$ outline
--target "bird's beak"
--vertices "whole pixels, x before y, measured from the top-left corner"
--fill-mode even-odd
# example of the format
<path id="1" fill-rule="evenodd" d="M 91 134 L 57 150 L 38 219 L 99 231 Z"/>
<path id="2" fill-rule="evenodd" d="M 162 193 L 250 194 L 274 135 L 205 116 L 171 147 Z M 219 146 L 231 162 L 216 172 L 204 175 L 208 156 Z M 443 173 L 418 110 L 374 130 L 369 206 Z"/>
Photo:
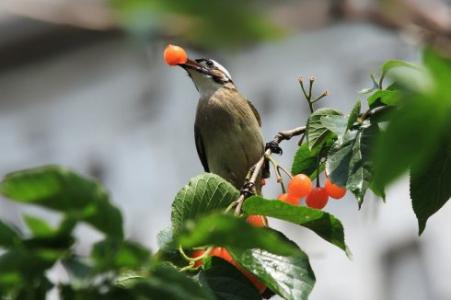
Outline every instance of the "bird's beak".
<path id="1" fill-rule="evenodd" d="M 188 58 L 187 62 L 183 64 L 180 64 L 178 65 L 188 71 L 190 70 L 194 70 L 198 72 L 210 75 L 210 71 L 195 60 Z"/>

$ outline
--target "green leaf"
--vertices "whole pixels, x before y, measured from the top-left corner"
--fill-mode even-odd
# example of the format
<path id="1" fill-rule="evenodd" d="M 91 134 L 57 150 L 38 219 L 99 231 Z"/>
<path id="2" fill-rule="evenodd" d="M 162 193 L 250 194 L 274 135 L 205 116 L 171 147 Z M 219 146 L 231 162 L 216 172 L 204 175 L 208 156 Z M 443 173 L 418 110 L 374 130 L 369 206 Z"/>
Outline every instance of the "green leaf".
<path id="1" fill-rule="evenodd" d="M 451 78 L 451 59 L 442 56 L 430 48 L 426 48 L 423 54 L 423 59 L 424 63 L 432 75 L 435 84 L 435 88 L 438 95 L 445 102 L 451 105 L 451 88 L 450 84 Z"/>
<path id="2" fill-rule="evenodd" d="M 261 300 L 260 294 L 244 275 L 235 267 L 229 263 L 217 257 L 212 257 L 210 268 L 199 273 L 199 281 L 202 287 L 210 289 L 218 299 L 223 300 Z"/>
<path id="3" fill-rule="evenodd" d="M 205 173 L 192 178 L 188 184 L 178 192 L 172 205 L 172 212 L 171 216 L 173 233 L 176 234 L 180 232 L 183 228 L 185 223 L 189 220 L 194 220 L 211 212 L 223 210 L 230 205 L 233 201 L 237 199 L 239 195 L 239 191 L 228 182 L 215 174 Z"/>
<path id="4" fill-rule="evenodd" d="M 90 224 L 99 230 L 103 232 L 112 238 L 116 238 L 123 239 L 123 220 L 122 215 L 119 209 L 110 203 L 108 199 L 105 194 L 105 198 L 98 198 L 97 202 L 87 207 L 84 211 L 82 216 L 82 220 Z"/>
<path id="5" fill-rule="evenodd" d="M 0 274 L 0 299 L 8 299 L 5 295 L 9 295 L 11 290 L 17 290 L 20 286 L 24 284 L 22 276 L 18 273 L 4 273 Z"/>
<path id="6" fill-rule="evenodd" d="M 168 227 L 170 228 L 165 228 L 165 229 L 160 231 L 157 236 L 157 243 L 159 248 L 173 248 L 173 239 L 172 228 Z"/>
<path id="7" fill-rule="evenodd" d="M 137 297 L 137 299 L 153 299 L 188 300 L 215 300 L 214 296 L 210 294 L 208 290 L 202 288 L 197 282 L 180 272 L 169 264 L 162 264 L 155 266 L 150 277 L 142 280 L 134 280 L 135 284 L 130 287 L 132 291 Z"/>
<path id="8" fill-rule="evenodd" d="M 370 183 L 369 187 L 374 194 L 376 196 L 380 198 L 385 202 L 386 194 L 385 195 L 385 190 L 380 190 L 377 188 L 371 183 Z"/>
<path id="9" fill-rule="evenodd" d="M 451 150 L 450 133 L 439 146 L 435 154 L 431 158 L 424 169 L 412 167 L 410 177 L 410 193 L 412 200 L 412 205 L 418 220 L 420 234 L 424 231 L 428 218 L 439 210 L 451 197 L 451 186 L 450 182 L 451 176 Z"/>
<path id="10" fill-rule="evenodd" d="M 266 228 L 256 228 L 247 223 L 244 219 L 224 214 L 212 214 L 202 218 L 195 224 L 188 224 L 188 232 L 182 234 L 177 238 L 181 246 L 188 249 L 195 247 L 211 245 L 229 248 L 241 249 L 242 250 L 254 248 L 263 249 L 276 254 L 285 255 L 292 254 L 295 250 L 291 244 L 284 243 L 272 229 Z M 244 239 L 237 238 L 238 233 Z"/>
<path id="11" fill-rule="evenodd" d="M 109 202 L 107 193 L 101 185 L 94 181 L 84 178 L 77 174 L 65 168 L 54 166 L 45 166 L 43 167 L 33 168 L 8 174 L 0 184 L 0 194 L 15 201 L 28 204 L 33 204 L 60 211 L 65 213 L 74 218 L 85 221 L 91 225 L 109 235 L 122 238 L 123 234 L 122 227 L 122 217 L 118 209 Z"/>
<path id="12" fill-rule="evenodd" d="M 319 159 L 318 161 L 319 148 L 315 148 L 310 150 L 307 143 L 303 143 L 298 149 L 294 157 L 291 169 L 291 173 L 294 175 L 301 174 L 308 174 L 309 176 L 314 173 L 318 168 Z"/>
<path id="13" fill-rule="evenodd" d="M 303 300 L 307 299 L 315 283 L 315 277 L 310 265 L 307 255 L 292 242 L 280 233 L 280 237 L 287 243 L 291 243 L 297 249 L 296 253 L 289 256 L 281 256 L 259 249 L 251 249 L 244 251 L 236 251 L 234 248 L 231 252 L 232 257 L 243 267 L 257 277 L 273 291 L 282 297 L 287 300 Z"/>
<path id="14" fill-rule="evenodd" d="M 368 97 L 367 101 L 369 106 L 372 107 L 376 104 L 377 101 L 384 104 L 393 106 L 398 104 L 400 100 L 400 95 L 399 91 L 395 90 L 391 90 L 385 89 L 387 90 L 378 90 Z"/>
<path id="15" fill-rule="evenodd" d="M 7 248 L 13 246 L 20 241 L 21 238 L 19 233 L 11 227 L 2 221 L 0 219 L 0 246 Z"/>
<path id="16" fill-rule="evenodd" d="M 348 180 L 349 174 L 349 165 L 351 160 L 352 154 L 352 149 L 354 140 L 349 140 L 342 144 L 336 143 L 330 150 L 326 162 L 326 172 L 333 183 L 341 186 L 345 186 Z"/>
<path id="17" fill-rule="evenodd" d="M 349 170 L 348 179 L 345 187 L 354 194 L 361 208 L 365 194 L 372 179 L 372 164 L 370 157 L 373 142 L 379 131 L 377 126 L 374 125 L 367 128 L 361 128 L 357 134 L 352 149 L 351 159 L 349 163 Z"/>
<path id="18" fill-rule="evenodd" d="M 333 109 L 327 108 L 321 108 L 312 113 L 307 122 L 307 126 L 306 137 L 308 145 L 310 150 L 316 147 L 319 147 L 325 143 L 329 139 L 335 135 L 326 127 L 325 127 L 321 120 L 322 118 L 326 116 L 341 115 L 341 113 Z"/>
<path id="19" fill-rule="evenodd" d="M 361 108 L 361 103 L 359 99 L 354 106 L 349 116 L 347 123 L 346 130 L 349 130 L 357 120 L 360 114 Z"/>
<path id="20" fill-rule="evenodd" d="M 66 169 L 56 166 L 47 166 L 18 171 L 6 175 L 0 186 L 0 190 L 2 195 L 18 202 L 34 204 L 61 211 L 73 209 L 82 209 L 89 205 L 92 201 L 90 198 L 99 196 L 95 195 L 104 193 L 94 182 L 88 181 L 76 174 Z"/>
<path id="21" fill-rule="evenodd" d="M 391 114 L 391 119 L 385 131 L 380 134 L 373 151 L 374 161 L 374 184 L 376 188 L 380 190 L 404 173 L 410 166 L 417 165 L 420 167 L 427 161 L 436 148 L 438 144 L 443 131 L 448 130 L 447 126 L 447 119 L 451 110 L 445 106 L 446 102 L 439 98 L 416 94 L 408 99 L 407 103 Z"/>
<path id="22" fill-rule="evenodd" d="M 301 206 L 293 206 L 277 200 L 267 200 L 258 196 L 254 196 L 247 199 L 244 203 L 243 208 L 243 212 L 248 215 L 262 215 L 283 220 L 306 227 L 313 231 L 327 241 L 346 251 L 346 244 L 345 244 L 343 227 L 340 221 L 332 215 L 323 211 Z"/>
<path id="23" fill-rule="evenodd" d="M 347 126 L 347 118 L 341 115 L 332 115 L 328 116 L 321 117 L 321 121 L 322 125 L 334 134 L 339 138 L 343 136 L 346 130 Z"/>
<path id="24" fill-rule="evenodd" d="M 70 277 L 70 280 L 72 283 L 85 280 L 89 280 L 94 273 L 91 266 L 85 262 L 83 258 L 73 254 L 68 257 L 64 258 L 61 262 L 64 268 Z"/>
<path id="25" fill-rule="evenodd" d="M 28 215 L 24 215 L 24 221 L 27 226 L 30 230 L 34 236 L 42 236 L 42 237 L 54 235 L 56 233 L 57 229 L 53 228 L 45 221 L 39 218 L 32 216 Z"/>
<path id="26" fill-rule="evenodd" d="M 24 280 L 30 280 L 34 278 L 41 277 L 45 271 L 53 266 L 57 259 L 61 256 L 62 252 L 58 251 L 46 250 L 32 251 L 16 248 L 18 249 L 12 249 L 4 253 L 0 257 L 0 273 L 3 276 L 13 276 L 19 275 Z"/>
<path id="27" fill-rule="evenodd" d="M 67 235 L 56 234 L 52 236 L 38 237 L 33 237 L 22 241 L 23 246 L 29 251 L 34 252 L 37 256 L 41 255 L 46 258 L 51 257 L 56 260 L 57 259 L 68 252 L 74 243 L 74 239 L 71 235 Z"/>
<path id="28" fill-rule="evenodd" d="M 46 299 L 48 291 L 50 291 L 54 286 L 48 279 L 44 274 L 33 279 L 34 280 L 26 283 L 27 284 L 22 284 L 22 286 L 14 291 L 13 296 L 14 294 L 14 299 Z"/>
<path id="29" fill-rule="evenodd" d="M 150 258 L 150 252 L 145 248 L 137 243 L 130 241 L 107 239 L 95 244 L 92 249 L 91 256 L 94 260 L 98 271 L 102 271 L 125 268 L 138 268 L 146 265 Z"/>
<path id="30" fill-rule="evenodd" d="M 381 82 L 388 72 L 393 69 L 403 67 L 417 70 L 419 67 L 416 65 L 409 63 L 405 61 L 399 60 L 387 60 L 382 66 L 382 73 L 381 78 L 382 76 Z"/>
<path id="31" fill-rule="evenodd" d="M 127 270 L 128 271 L 122 272 L 115 278 L 115 285 L 118 286 L 126 288 L 130 288 L 138 282 L 143 281 L 144 278 L 145 280 L 145 275 L 147 275 L 143 272 L 139 272 Z"/>
<path id="32" fill-rule="evenodd" d="M 171 228 L 166 228 L 158 233 L 157 237 L 157 241 L 159 248 L 158 252 L 154 256 L 157 260 L 170 262 L 176 266 L 182 267 L 186 266 L 186 259 L 182 257 L 181 253 L 179 252 L 177 244 L 173 237 L 172 230 Z"/>
<path id="33" fill-rule="evenodd" d="M 115 287 L 109 286 L 105 283 L 100 289 L 98 286 L 85 286 L 81 287 L 73 285 L 60 284 L 59 287 L 60 295 L 59 299 L 70 300 L 121 300 L 138 299 L 142 299 L 135 295 L 133 295 L 132 291 L 125 289 L 121 287 Z M 151 298 L 149 297 L 144 299 L 149 299 Z"/>
<path id="34" fill-rule="evenodd" d="M 373 143 L 379 132 L 377 125 L 372 125 L 365 123 L 357 130 L 349 131 L 348 138 L 343 144 L 336 143 L 329 152 L 326 164 L 326 171 L 332 182 L 341 186 L 344 186 L 354 194 L 360 207 L 363 202 L 364 196 L 372 179 L 373 173 L 373 169 L 370 155 L 372 151 Z"/>

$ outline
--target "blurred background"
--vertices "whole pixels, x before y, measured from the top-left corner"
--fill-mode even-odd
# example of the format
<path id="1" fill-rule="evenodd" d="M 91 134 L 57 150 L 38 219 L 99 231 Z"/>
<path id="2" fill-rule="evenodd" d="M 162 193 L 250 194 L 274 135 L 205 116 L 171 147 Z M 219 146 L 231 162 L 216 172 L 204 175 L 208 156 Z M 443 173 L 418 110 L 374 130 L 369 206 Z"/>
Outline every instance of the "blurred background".
<path id="1" fill-rule="evenodd" d="M 227 67 L 242 93 L 251 99 L 262 115 L 264 136 L 268 140 L 280 130 L 302 125 L 309 115 L 297 82 L 298 76 L 317 76 L 316 92 L 327 90 L 331 94 L 319 105 L 335 107 L 345 112 L 350 111 L 357 98 L 366 99 L 357 91 L 371 86 L 370 73 L 378 73 L 378 66 L 387 59 L 420 61 L 422 44 L 426 43 L 447 49 L 446 38 L 451 36 L 451 1 L 427 0 L 373 1 L 369 0 L 239 1 L 186 0 L 182 1 L 152 0 L 0 0 L 0 176 L 11 171 L 49 163 L 65 165 L 81 173 L 99 178 L 108 187 L 114 201 L 124 211 L 127 236 L 156 250 L 156 233 L 170 225 L 171 203 L 177 191 L 202 170 L 194 145 L 193 126 L 198 94 L 183 69 L 169 67 L 162 61 L 162 51 L 168 43 L 183 45 L 193 57 L 204 56 L 213 58 Z M 386 204 L 369 194 L 361 211 L 351 196 L 339 201 L 331 200 L 326 209 L 341 219 L 344 224 L 347 242 L 353 254 L 351 261 L 339 250 L 308 231 L 274 220 L 271 225 L 284 231 L 309 254 L 318 281 L 310 299 L 354 300 L 451 299 L 451 241 L 446 237 L 451 224 L 451 206 L 446 206 L 431 218 L 424 234 L 419 238 L 416 219 L 411 207 L 407 179 L 402 178 L 388 190 Z M 0 198 L 0 216 L 22 228 L 21 218 L 24 208 Z M 88 227 L 77 229 L 80 236 L 79 253 L 87 253 L 99 235 Z M 289 168 L 297 143 L 283 143 L 284 154 L 279 161 Z M 270 182 L 264 192 L 267 197 L 277 196 L 279 188 Z M 51 213 L 32 210 L 51 219 L 56 217 Z M 54 280 L 64 276 L 60 270 L 55 269 Z"/>

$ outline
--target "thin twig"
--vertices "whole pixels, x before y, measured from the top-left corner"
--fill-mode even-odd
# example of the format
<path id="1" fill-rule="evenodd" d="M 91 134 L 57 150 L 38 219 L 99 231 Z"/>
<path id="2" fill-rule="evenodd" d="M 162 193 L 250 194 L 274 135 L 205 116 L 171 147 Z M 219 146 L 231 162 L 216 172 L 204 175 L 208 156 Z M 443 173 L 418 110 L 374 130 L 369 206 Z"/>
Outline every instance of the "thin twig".
<path id="1" fill-rule="evenodd" d="M 310 101 L 312 96 L 312 92 L 313 84 L 316 79 L 314 76 L 310 76 L 309 79 L 309 90 L 308 94 L 309 96 L 308 100 Z"/>
<path id="2" fill-rule="evenodd" d="M 328 96 L 328 91 L 324 91 L 319 97 L 311 101 L 312 104 L 317 102 L 323 98 L 327 96 Z"/>
<path id="3" fill-rule="evenodd" d="M 309 99 L 309 96 L 306 91 L 304 85 L 303 80 L 304 82 L 304 79 L 301 75 L 298 80 L 301 87 L 301 89 L 303 93 L 305 98 L 308 99 Z"/>
<path id="4" fill-rule="evenodd" d="M 309 79 L 309 83 L 308 92 L 306 89 L 304 85 L 304 78 L 301 76 L 298 80 L 299 83 L 304 96 L 308 104 L 310 112 L 312 113 L 314 112 L 314 108 L 313 104 L 317 102 L 328 95 L 328 91 L 324 91 L 321 95 L 316 98 L 312 100 L 313 94 L 313 85 L 316 79 L 314 76 L 310 76 Z"/>

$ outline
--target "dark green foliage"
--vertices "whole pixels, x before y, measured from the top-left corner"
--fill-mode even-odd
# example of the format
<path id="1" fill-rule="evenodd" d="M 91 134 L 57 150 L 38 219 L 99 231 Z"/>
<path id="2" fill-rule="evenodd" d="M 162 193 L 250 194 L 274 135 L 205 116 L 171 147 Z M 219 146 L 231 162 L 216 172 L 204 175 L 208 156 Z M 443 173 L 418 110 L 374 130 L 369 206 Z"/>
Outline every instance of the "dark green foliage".
<path id="1" fill-rule="evenodd" d="M 281 31 L 264 16 L 258 1 L 241 1 L 237 0 L 221 1 L 195 0 L 174 1 L 154 0 L 130 0 L 126 1 L 116 0 L 110 0 L 111 4 L 121 18 L 120 19 L 125 27 L 141 34 L 145 33 L 149 38 L 167 36 L 187 41 L 192 44 L 198 45 L 210 48 L 221 47 L 233 47 L 250 44 L 250 43 L 280 36 Z"/>
<path id="2" fill-rule="evenodd" d="M 420 235 L 425 228 L 428 218 L 440 209 L 451 197 L 451 134 L 447 133 L 442 141 L 436 152 L 426 164 L 426 168 L 420 168 L 412 167 L 410 175 L 410 193 L 412 200 L 412 205 L 418 220 Z"/>
<path id="3" fill-rule="evenodd" d="M 138 244 L 130 241 L 124 241 L 112 239 L 107 239 L 97 243 L 93 247 L 91 256 L 94 261 L 96 270 L 99 271 L 105 271 L 113 269 L 120 269 L 124 268 L 133 269 L 138 269 L 141 267 L 145 267 L 150 261 L 150 255 L 149 251 Z"/>
<path id="4" fill-rule="evenodd" d="M 375 173 L 374 184 L 379 190 L 397 178 L 411 167 L 420 168 L 425 167 L 440 143 L 444 133 L 449 129 L 451 110 L 451 94 L 449 86 L 451 67 L 449 62 L 433 53 L 426 52 L 425 58 L 426 66 L 432 77 L 426 77 L 427 75 L 422 73 L 425 81 L 431 81 L 430 85 L 422 88 L 412 84 L 409 78 L 400 78 L 400 99 L 399 108 L 390 114 L 390 121 L 387 128 L 377 140 L 374 151 L 374 169 Z"/>
<path id="5" fill-rule="evenodd" d="M 178 238 L 179 243 L 185 248 L 190 248 L 208 245 L 212 245 L 243 250 L 255 248 L 263 249 L 276 254 L 285 255 L 292 254 L 295 250 L 291 244 L 284 243 L 272 229 L 266 228 L 255 228 L 242 219 L 231 215 L 219 214 L 212 214 L 201 219 L 195 224 L 188 224 L 188 229 L 186 233 L 181 234 Z M 242 240 L 240 236 L 246 237 Z"/>
<path id="6" fill-rule="evenodd" d="M 282 256 L 271 253 L 261 249 L 251 249 L 243 251 L 238 251 L 234 249 L 231 251 L 232 255 L 241 266 L 255 275 L 273 291 L 285 299 L 291 300 L 300 299 L 307 299 L 316 281 L 315 276 L 311 268 L 308 257 L 295 243 L 286 238 L 283 234 L 279 233 L 280 238 L 286 241 L 284 243 L 290 243 L 298 250 L 289 256 Z"/>
<path id="7" fill-rule="evenodd" d="M 319 151 L 321 149 L 315 148 L 310 150 L 307 143 L 303 143 L 298 149 L 294 157 L 291 169 L 291 173 L 294 175 L 301 174 L 305 174 L 312 177 L 316 177 L 318 168 L 320 164 L 320 160 L 318 159 Z"/>
<path id="8" fill-rule="evenodd" d="M 15 172 L 7 175 L 0 185 L 0 194 L 12 200 L 19 202 L 37 205 L 62 212 L 74 219 L 87 222 L 99 230 L 105 233 L 119 238 L 123 238 L 122 223 L 122 217 L 118 209 L 109 202 L 108 195 L 104 188 L 95 181 L 84 178 L 77 174 L 67 169 L 56 166 L 46 166 Z"/>
<path id="9" fill-rule="evenodd" d="M 213 257 L 210 264 L 207 269 L 203 270 L 199 273 L 199 281 L 202 286 L 211 290 L 217 298 L 219 300 L 258 300 L 262 298 L 253 285 L 250 282 L 238 269 L 227 262 L 219 258 Z"/>
<path id="10" fill-rule="evenodd" d="M 341 222 L 332 215 L 326 212 L 302 206 L 293 206 L 277 200 L 267 200 L 258 196 L 254 196 L 248 199 L 247 199 L 243 207 L 243 212 L 249 215 L 254 214 L 276 218 L 300 225 L 310 229 L 323 238 L 346 251 L 343 228 Z"/>

